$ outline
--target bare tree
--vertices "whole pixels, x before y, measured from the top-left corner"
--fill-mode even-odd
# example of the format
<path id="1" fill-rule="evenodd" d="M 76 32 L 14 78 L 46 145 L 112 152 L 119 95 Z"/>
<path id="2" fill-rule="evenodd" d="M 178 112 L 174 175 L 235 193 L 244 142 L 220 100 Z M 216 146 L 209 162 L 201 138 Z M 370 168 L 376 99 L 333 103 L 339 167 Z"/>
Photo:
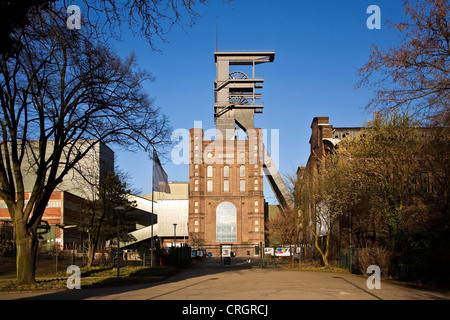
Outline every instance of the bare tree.
<path id="1" fill-rule="evenodd" d="M 0 144 L 0 196 L 6 203 L 15 228 L 17 251 L 17 279 L 20 284 L 33 284 L 35 280 L 35 260 L 38 243 L 36 232 L 51 194 L 67 173 L 98 143 L 112 143 L 131 150 L 139 148 L 147 150 L 152 146 L 167 144 L 169 128 L 168 122 L 142 88 L 142 82 L 153 79 L 147 71 L 137 70 L 133 54 L 122 60 L 106 44 L 93 42 L 81 29 L 76 32 L 66 29 L 66 13 L 43 12 L 32 17 L 33 21 L 24 29 L 14 35 L 16 41 L 21 44 L 17 52 L 2 56 L 0 63 L 0 100 L 1 106 L 0 125 L 2 137 Z M 33 179 L 31 186 L 26 186 L 24 179 L 31 171 Z M 28 190 L 30 194 L 26 203 L 25 194 Z"/>
<path id="2" fill-rule="evenodd" d="M 331 235 L 337 221 L 345 212 L 349 205 L 349 194 L 344 191 L 347 176 L 343 166 L 340 165 L 341 161 L 337 155 L 330 155 L 326 160 L 326 164 L 319 162 L 312 165 L 317 165 L 317 170 L 306 170 L 297 179 L 293 195 L 298 207 L 300 213 L 299 218 L 301 229 L 303 239 L 311 238 L 314 243 L 314 247 L 320 255 L 325 267 L 329 266 L 328 255 L 329 257 Z M 325 243 L 321 245 L 321 239 L 325 239 Z"/>
<path id="3" fill-rule="evenodd" d="M 450 6 L 448 0 L 425 0 L 421 1 L 405 1 L 404 5 L 406 17 L 404 22 L 394 23 L 390 25 L 405 35 L 399 46 L 387 50 L 380 48 L 376 45 L 372 46 L 369 60 L 359 71 L 361 78 L 356 87 L 372 85 L 375 89 L 375 96 L 368 105 L 369 111 L 380 110 L 386 111 L 398 109 L 419 115 L 426 121 L 443 125 L 448 125 L 449 117 L 450 91 Z"/>
<path id="4" fill-rule="evenodd" d="M 32 16 L 43 10 L 51 10 L 66 9 L 71 5 L 76 4 L 80 5 L 83 28 L 88 29 L 98 39 L 102 38 L 104 40 L 110 37 L 120 39 L 124 27 L 127 26 L 135 36 L 139 36 L 150 45 L 152 49 L 159 50 L 158 41 L 166 42 L 168 33 L 172 30 L 175 25 L 185 29 L 186 26 L 191 27 L 201 17 L 200 8 L 207 5 L 208 0 L 135 0 L 129 1 L 107 0 L 84 0 L 77 3 L 65 0 L 60 1 L 54 0 L 0 0 L 0 38 L 2 45 L 0 53 L 6 53 L 16 50 L 19 45 L 12 34 L 29 26 L 32 21 Z M 229 4 L 232 0 L 223 0 Z"/>

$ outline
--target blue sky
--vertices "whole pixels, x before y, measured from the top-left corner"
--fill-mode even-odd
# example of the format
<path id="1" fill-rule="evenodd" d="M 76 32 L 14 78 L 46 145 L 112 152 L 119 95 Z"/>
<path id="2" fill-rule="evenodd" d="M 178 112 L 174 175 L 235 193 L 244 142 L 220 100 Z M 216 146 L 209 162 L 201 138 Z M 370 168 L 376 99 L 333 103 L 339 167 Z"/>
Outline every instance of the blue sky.
<path id="1" fill-rule="evenodd" d="M 124 34 L 123 39 L 115 45 L 120 55 L 125 55 L 132 49 L 137 56 L 139 66 L 151 72 L 156 79 L 144 87 L 151 96 L 156 98 L 155 102 L 168 117 L 174 129 L 194 127 L 194 121 L 202 121 L 204 129 L 213 128 L 213 83 L 216 73 L 213 53 L 216 45 L 216 17 L 219 25 L 218 49 L 272 48 L 276 51 L 275 62 L 257 66 L 256 74 L 264 76 L 264 86 L 261 91 L 264 104 L 264 113 L 255 115 L 255 126 L 268 130 L 279 129 L 279 170 L 282 175 L 295 173 L 297 167 L 305 165 L 309 155 L 310 124 L 315 116 L 329 116 L 331 124 L 336 127 L 359 126 L 369 117 L 363 109 L 373 94 L 365 88 L 354 90 L 358 80 L 357 71 L 369 58 L 369 45 L 374 44 L 387 48 L 400 42 L 399 33 L 386 25 L 386 20 L 397 21 L 405 19 L 402 1 L 371 0 L 313 1 L 285 0 L 234 0 L 233 4 L 224 4 L 218 0 L 211 0 L 209 5 L 198 9 L 202 15 L 194 27 L 183 30 L 177 26 L 167 35 L 168 43 L 157 43 L 162 52 L 154 52 L 142 39 Z M 151 192 L 152 162 L 144 152 L 132 153 L 115 149 L 117 165 L 124 171 L 130 174 L 133 187 L 141 190 L 142 194 Z M 168 156 L 162 162 L 170 181 L 188 181 L 188 165 L 174 165 Z M 378 5 L 381 10 L 381 29 L 369 30 L 365 24 L 370 15 L 365 12 L 370 5 Z M 264 185 L 266 201 L 276 204 L 276 200 L 266 180 Z"/>

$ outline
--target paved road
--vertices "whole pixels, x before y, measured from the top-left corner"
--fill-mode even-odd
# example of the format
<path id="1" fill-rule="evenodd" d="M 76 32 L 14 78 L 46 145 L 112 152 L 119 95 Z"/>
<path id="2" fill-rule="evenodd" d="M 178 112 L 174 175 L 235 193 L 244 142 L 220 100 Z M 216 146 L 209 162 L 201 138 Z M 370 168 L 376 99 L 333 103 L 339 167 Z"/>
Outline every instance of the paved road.
<path id="1" fill-rule="evenodd" d="M 111 288 L 70 290 L 50 293 L 16 293 L 0 294 L 0 299 L 51 299 L 126 300 L 271 300 L 398 300 L 433 300 L 450 299 L 450 293 L 435 292 L 382 280 L 380 289 L 369 290 L 366 285 L 367 277 L 348 274 L 307 271 L 291 271 L 267 268 L 263 269 L 257 268 L 243 260 L 231 267 L 220 267 L 217 260 L 210 260 L 198 263 L 192 267 L 169 278 L 155 283 Z"/>

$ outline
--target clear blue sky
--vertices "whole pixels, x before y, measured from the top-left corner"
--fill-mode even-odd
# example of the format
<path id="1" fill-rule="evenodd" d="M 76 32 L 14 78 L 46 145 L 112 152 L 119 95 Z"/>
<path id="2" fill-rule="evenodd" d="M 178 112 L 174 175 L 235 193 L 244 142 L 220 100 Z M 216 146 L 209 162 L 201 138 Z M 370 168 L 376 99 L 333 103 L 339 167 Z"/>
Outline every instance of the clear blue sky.
<path id="1" fill-rule="evenodd" d="M 366 89 L 353 89 L 358 80 L 357 71 L 369 58 L 369 45 L 374 44 L 387 48 L 399 42 L 399 33 L 386 25 L 387 20 L 395 21 L 404 20 L 403 1 L 373 0 L 310 1 L 288 0 L 279 1 L 267 0 L 234 0 L 234 4 L 224 4 L 218 0 L 211 0 L 209 6 L 199 8 L 202 15 L 195 26 L 184 31 L 177 26 L 168 35 L 168 43 L 158 43 L 161 52 L 153 52 L 142 39 L 126 36 L 115 46 L 122 56 L 133 50 L 137 56 L 139 66 L 151 72 L 157 79 L 145 86 L 149 94 L 156 98 L 156 103 L 169 118 L 173 129 L 183 128 L 188 130 L 194 126 L 194 121 L 202 121 L 204 129 L 213 128 L 213 83 L 216 73 L 213 53 L 216 41 L 216 17 L 219 23 L 218 49 L 274 48 L 276 55 L 274 63 L 257 66 L 257 74 L 265 77 L 264 87 L 261 91 L 264 104 L 264 113 L 255 115 L 255 126 L 265 129 L 279 129 L 279 170 L 282 175 L 294 173 L 298 166 L 305 165 L 309 155 L 310 124 L 315 116 L 329 116 L 331 124 L 336 127 L 361 126 L 363 120 L 369 118 L 363 109 L 372 94 Z M 117 160 L 116 165 L 131 175 L 133 186 L 145 193 L 151 192 L 152 163 L 145 153 L 130 153 L 115 149 Z M 168 159 L 161 159 L 170 181 L 188 181 L 188 165 L 174 165 Z M 369 30 L 366 25 L 368 5 L 379 5 L 381 12 L 381 30 Z M 266 180 L 264 185 L 266 201 L 276 204 L 276 200 Z"/>

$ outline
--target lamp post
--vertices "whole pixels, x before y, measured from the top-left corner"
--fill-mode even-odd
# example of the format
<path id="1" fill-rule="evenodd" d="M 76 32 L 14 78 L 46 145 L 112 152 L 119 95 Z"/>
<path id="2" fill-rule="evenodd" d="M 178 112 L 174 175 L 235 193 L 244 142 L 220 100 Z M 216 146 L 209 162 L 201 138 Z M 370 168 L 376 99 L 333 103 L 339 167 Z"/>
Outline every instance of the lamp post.
<path id="1" fill-rule="evenodd" d="M 186 225 L 186 229 L 187 227 L 186 231 L 185 235 L 184 233 L 184 246 L 187 246 L 186 241 L 186 232 L 188 234 L 189 236 L 189 226 L 188 228 L 189 223 L 187 221 Z"/>
<path id="2" fill-rule="evenodd" d="M 56 253 L 55 257 L 56 261 L 56 274 L 58 271 L 58 244 L 56 236 L 57 236 L 56 227 L 60 228 L 61 229 L 65 229 L 74 228 L 78 226 L 76 225 L 69 225 L 59 224 L 55 224 L 55 243 Z"/>
<path id="3" fill-rule="evenodd" d="M 176 223 L 172 224 L 174 225 L 174 239 L 173 246 L 175 249 L 176 245 L 176 228 L 177 224 Z"/>
<path id="4" fill-rule="evenodd" d="M 123 213 L 125 210 L 125 208 L 120 206 L 116 207 L 113 209 L 117 212 L 118 222 L 118 226 L 117 241 L 117 279 L 121 278 L 120 277 L 120 259 L 119 255 L 120 249 L 120 214 L 121 210 Z"/>

